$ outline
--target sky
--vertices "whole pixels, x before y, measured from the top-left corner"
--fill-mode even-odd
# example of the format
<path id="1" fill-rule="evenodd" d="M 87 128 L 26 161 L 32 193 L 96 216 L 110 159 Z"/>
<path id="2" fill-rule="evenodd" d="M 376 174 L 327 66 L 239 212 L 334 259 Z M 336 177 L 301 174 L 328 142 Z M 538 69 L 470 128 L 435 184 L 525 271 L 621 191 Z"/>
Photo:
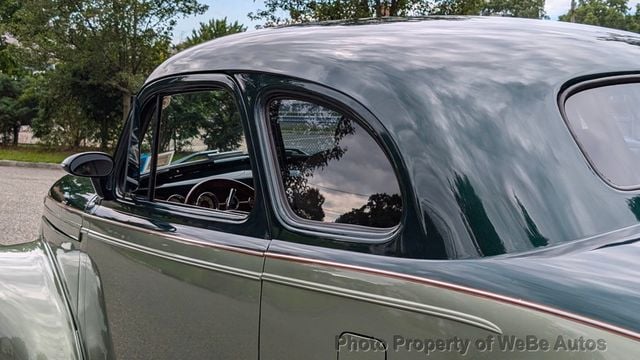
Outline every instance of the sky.
<path id="1" fill-rule="evenodd" d="M 209 8 L 205 14 L 191 17 L 179 20 L 174 31 L 173 43 L 178 43 L 191 34 L 192 30 L 198 27 L 199 22 L 206 22 L 212 19 L 217 19 L 227 17 L 228 21 L 232 22 L 236 21 L 248 27 L 248 30 L 253 30 L 256 26 L 262 22 L 251 22 L 247 16 L 248 13 L 263 8 L 263 0 L 229 0 L 200 0 L 200 3 L 208 4 Z"/>
<path id="2" fill-rule="evenodd" d="M 253 30 L 260 22 L 251 22 L 246 15 L 250 12 L 263 8 L 264 0 L 201 0 L 201 2 L 209 5 L 209 10 L 204 14 L 199 16 L 195 16 L 179 20 L 174 32 L 174 43 L 178 43 L 191 34 L 191 31 L 197 27 L 200 22 L 205 22 L 214 18 L 222 18 L 226 16 L 231 22 L 236 21 L 247 26 L 249 30 Z M 546 0 L 545 9 L 548 16 L 553 20 L 557 20 L 558 16 L 566 13 L 570 6 L 572 0 Z M 633 9 L 640 0 L 633 0 L 628 3 Z"/>

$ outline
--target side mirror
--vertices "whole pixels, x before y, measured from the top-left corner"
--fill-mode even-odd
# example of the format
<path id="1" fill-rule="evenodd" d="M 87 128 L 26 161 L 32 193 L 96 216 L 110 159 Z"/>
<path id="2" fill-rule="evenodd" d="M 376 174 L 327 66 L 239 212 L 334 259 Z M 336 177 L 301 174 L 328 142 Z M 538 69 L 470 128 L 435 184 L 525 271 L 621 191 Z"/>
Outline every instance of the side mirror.
<path id="1" fill-rule="evenodd" d="M 77 176 L 95 178 L 101 178 L 110 175 L 113 169 L 113 161 L 110 155 L 100 152 L 82 152 L 84 153 L 75 154 L 68 157 L 61 164 L 63 169 L 70 174 Z"/>

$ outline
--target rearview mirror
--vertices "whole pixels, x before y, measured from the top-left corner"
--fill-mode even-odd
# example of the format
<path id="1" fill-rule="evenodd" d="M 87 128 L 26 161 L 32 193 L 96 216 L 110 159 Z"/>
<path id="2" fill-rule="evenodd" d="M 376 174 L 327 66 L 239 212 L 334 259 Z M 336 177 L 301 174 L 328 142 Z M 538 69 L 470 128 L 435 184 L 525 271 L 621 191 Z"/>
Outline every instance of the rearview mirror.
<path id="1" fill-rule="evenodd" d="M 84 153 L 75 154 L 68 157 L 61 164 L 63 169 L 70 174 L 83 177 L 98 178 L 110 175 L 113 169 L 113 161 L 110 155 L 100 152 L 82 152 Z"/>

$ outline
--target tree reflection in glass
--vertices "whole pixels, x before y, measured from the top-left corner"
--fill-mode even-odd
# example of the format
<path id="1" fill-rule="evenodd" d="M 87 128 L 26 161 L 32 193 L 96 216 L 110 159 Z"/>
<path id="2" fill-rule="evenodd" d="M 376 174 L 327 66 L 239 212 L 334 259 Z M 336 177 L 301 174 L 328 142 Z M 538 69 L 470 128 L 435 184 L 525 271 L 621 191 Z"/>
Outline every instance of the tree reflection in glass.
<path id="1" fill-rule="evenodd" d="M 269 113 L 279 158 L 286 197 L 291 208 L 296 215 L 307 220 L 352 224 L 380 228 L 389 228 L 399 224 L 402 213 L 402 203 L 398 183 L 391 165 L 383 151 L 371 136 L 355 121 L 339 112 L 320 105 L 300 100 L 281 99 L 270 102 Z"/>

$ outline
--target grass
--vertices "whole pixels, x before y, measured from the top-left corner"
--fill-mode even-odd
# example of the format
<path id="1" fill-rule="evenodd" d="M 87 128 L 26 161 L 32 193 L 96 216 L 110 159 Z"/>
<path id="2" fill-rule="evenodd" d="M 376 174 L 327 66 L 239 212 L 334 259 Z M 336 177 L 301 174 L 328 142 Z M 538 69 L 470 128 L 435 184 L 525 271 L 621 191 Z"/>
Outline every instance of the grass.
<path id="1" fill-rule="evenodd" d="M 0 160 L 10 160 L 26 162 L 60 163 L 68 156 L 84 150 L 73 150 L 52 148 L 36 145 L 19 145 L 17 146 L 0 146 Z"/>

